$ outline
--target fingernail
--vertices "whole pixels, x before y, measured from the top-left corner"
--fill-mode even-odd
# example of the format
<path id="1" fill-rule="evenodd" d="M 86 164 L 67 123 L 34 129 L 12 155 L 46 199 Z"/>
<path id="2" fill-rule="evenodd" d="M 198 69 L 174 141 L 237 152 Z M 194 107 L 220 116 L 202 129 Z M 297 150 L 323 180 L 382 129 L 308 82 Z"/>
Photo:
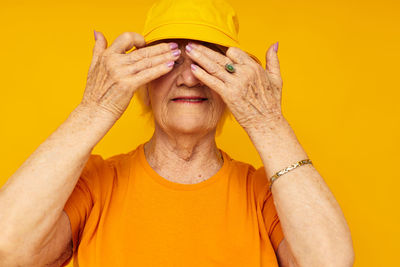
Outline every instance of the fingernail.
<path id="1" fill-rule="evenodd" d="M 176 43 L 170 43 L 170 46 L 171 50 L 176 49 L 178 46 L 178 44 Z"/>
<path id="2" fill-rule="evenodd" d="M 180 55 L 181 52 L 179 49 L 174 51 L 173 50 L 172 54 L 175 58 L 177 56 Z"/>
<path id="3" fill-rule="evenodd" d="M 191 64 L 191 68 L 194 72 L 197 68 L 198 67 L 194 64 Z"/>
<path id="4" fill-rule="evenodd" d="M 94 37 L 97 42 L 97 33 L 94 29 Z"/>
<path id="5" fill-rule="evenodd" d="M 277 52 L 278 50 L 279 42 L 276 42 L 274 45 L 274 51 Z"/>
<path id="6" fill-rule="evenodd" d="M 185 47 L 187 52 L 190 52 L 193 48 L 191 44 L 187 44 L 189 45 L 185 45 L 187 46 Z"/>
<path id="7" fill-rule="evenodd" d="M 171 61 L 167 63 L 167 67 L 172 67 L 174 65 L 174 61 Z"/>

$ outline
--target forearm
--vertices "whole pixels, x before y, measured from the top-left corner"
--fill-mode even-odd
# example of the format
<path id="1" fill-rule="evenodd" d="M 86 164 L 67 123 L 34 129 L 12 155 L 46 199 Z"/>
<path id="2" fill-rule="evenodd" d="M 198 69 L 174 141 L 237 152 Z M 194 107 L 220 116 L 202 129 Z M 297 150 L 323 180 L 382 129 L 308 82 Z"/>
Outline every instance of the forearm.
<path id="1" fill-rule="evenodd" d="M 293 254 L 299 266 L 352 266 L 354 255 L 350 231 L 340 207 L 329 188 L 312 164 L 307 164 L 296 168 L 281 176 L 273 183 L 272 192 L 275 206 L 280 220 L 284 235 Z M 297 139 L 293 130 L 282 116 L 281 119 L 268 122 L 252 131 L 249 134 L 263 162 L 268 179 L 278 171 L 308 157 Z"/>
<path id="2" fill-rule="evenodd" d="M 18 249 L 29 249 L 39 245 L 52 229 L 61 214 L 65 204 L 73 190 L 82 170 L 90 156 L 92 150 L 112 126 L 113 122 L 105 117 L 79 105 L 69 116 L 27 159 L 0 190 L 0 228 L 2 232 L 0 239 L 0 249 L 18 247 Z"/>

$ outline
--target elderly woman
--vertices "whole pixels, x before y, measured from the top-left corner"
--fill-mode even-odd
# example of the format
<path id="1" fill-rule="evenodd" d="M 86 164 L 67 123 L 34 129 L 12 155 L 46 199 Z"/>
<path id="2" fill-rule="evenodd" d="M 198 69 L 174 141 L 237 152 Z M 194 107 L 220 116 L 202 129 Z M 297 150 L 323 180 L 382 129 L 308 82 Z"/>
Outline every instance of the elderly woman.
<path id="1" fill-rule="evenodd" d="M 67 264 L 73 255 L 75 266 L 352 266 L 354 258 L 350 231 L 338 204 L 322 178 L 311 163 L 281 111 L 282 82 L 277 54 L 278 44 L 271 45 L 266 53 L 266 68 L 262 67 L 256 57 L 240 48 L 236 40 L 238 27 L 236 16 L 232 8 L 224 1 L 160 1 L 153 6 L 146 21 L 144 35 L 133 32 L 122 33 L 109 47 L 103 33 L 95 32 L 96 41 L 83 99 L 69 117 L 23 164 L 0 191 L 0 266 L 59 266 Z M 150 140 L 126 154 L 120 154 L 104 160 L 100 155 L 91 154 L 92 150 L 123 114 L 135 93 L 154 118 L 154 133 Z M 253 166 L 233 159 L 216 146 L 215 135 L 230 111 L 248 134 L 264 163 L 257 171 Z M 185 21 L 184 16 L 190 17 L 191 23 Z"/>

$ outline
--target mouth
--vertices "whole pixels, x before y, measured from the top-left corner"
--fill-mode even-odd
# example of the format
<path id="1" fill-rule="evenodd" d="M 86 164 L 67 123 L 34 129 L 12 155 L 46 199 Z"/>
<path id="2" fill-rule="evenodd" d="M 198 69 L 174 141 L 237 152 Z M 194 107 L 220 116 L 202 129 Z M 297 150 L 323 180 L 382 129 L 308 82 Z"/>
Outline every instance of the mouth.
<path id="1" fill-rule="evenodd" d="M 182 103 L 202 103 L 208 100 L 208 98 L 198 97 L 177 97 L 172 99 L 173 102 Z"/>

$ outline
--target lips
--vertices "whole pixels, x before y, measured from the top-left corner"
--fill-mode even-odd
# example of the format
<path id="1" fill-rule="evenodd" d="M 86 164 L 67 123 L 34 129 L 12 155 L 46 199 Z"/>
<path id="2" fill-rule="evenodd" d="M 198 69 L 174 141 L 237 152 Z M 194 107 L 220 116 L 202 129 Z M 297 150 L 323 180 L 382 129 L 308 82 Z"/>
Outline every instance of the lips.
<path id="1" fill-rule="evenodd" d="M 172 101 L 176 102 L 180 102 L 195 103 L 199 103 L 208 100 L 208 98 L 206 98 L 198 96 L 179 96 L 181 97 L 173 98 Z"/>

